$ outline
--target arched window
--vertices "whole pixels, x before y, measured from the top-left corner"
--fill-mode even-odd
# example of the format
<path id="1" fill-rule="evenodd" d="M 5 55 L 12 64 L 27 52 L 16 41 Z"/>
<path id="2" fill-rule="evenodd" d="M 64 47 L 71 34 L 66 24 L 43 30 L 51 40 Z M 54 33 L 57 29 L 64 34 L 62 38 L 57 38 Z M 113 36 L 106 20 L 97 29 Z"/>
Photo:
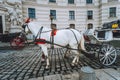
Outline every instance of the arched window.
<path id="1" fill-rule="evenodd" d="M 75 29 L 75 24 L 70 24 L 70 28 L 71 28 Z"/>
<path id="2" fill-rule="evenodd" d="M 93 29 L 93 24 L 91 23 L 89 23 L 87 27 L 87 29 Z"/>

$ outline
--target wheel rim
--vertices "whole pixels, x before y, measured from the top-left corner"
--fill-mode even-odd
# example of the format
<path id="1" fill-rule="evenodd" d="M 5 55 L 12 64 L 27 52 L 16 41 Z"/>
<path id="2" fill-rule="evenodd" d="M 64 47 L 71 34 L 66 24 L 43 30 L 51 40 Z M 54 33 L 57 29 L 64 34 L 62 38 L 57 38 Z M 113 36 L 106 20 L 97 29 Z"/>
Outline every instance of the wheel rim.
<path id="1" fill-rule="evenodd" d="M 106 45 L 102 46 L 101 52 L 99 54 L 99 60 L 101 64 L 102 62 L 102 64 L 107 66 L 112 65 L 115 61 L 117 56 L 116 51 L 116 50 L 113 46 L 109 45 Z"/>

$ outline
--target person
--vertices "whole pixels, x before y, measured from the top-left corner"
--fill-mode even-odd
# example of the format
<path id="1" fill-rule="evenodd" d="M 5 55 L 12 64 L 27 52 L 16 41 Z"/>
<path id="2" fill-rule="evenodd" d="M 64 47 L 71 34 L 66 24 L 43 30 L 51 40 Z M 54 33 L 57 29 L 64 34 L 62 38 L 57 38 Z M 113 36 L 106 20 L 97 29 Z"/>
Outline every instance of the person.
<path id="1" fill-rule="evenodd" d="M 51 35 L 51 39 L 52 45 L 51 43 L 51 48 L 54 49 L 54 36 L 55 36 L 57 31 L 56 24 L 51 24 L 51 30 L 52 28 Z"/>
<path id="2" fill-rule="evenodd" d="M 56 35 L 56 31 L 57 27 L 56 29 L 56 24 L 51 24 L 51 30 L 52 28 L 51 36 L 52 36 Z"/>

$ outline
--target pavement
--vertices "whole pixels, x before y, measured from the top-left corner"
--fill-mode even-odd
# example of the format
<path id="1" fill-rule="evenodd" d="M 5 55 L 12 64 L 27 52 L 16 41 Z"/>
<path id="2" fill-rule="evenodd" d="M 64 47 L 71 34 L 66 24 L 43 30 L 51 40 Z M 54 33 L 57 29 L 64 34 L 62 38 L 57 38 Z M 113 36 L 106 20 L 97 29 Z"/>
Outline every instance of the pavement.
<path id="1" fill-rule="evenodd" d="M 10 43 L 8 42 L 1 42 L 0 40 L 0 47 L 10 46 Z"/>
<path id="2" fill-rule="evenodd" d="M 9 43 L 0 43 L 0 80 L 28 80 L 29 77 L 30 79 L 30 75 L 32 78 L 32 72 L 35 70 L 33 70 L 35 66 L 37 63 L 37 62 L 41 61 L 39 60 L 40 58 L 40 51 L 39 47 L 35 46 L 27 46 L 23 49 L 19 50 L 15 50 L 11 48 L 10 47 Z"/>
<path id="3" fill-rule="evenodd" d="M 52 62 L 51 62 L 52 64 L 50 70 L 46 70 L 45 67 L 45 63 L 41 63 L 41 53 L 42 53 L 39 47 L 36 45 L 25 46 L 23 49 L 19 50 L 15 50 L 11 48 L 9 42 L 3 43 L 4 42 L 0 42 L 0 80 L 29 80 L 30 78 L 34 78 L 44 76 L 56 74 L 69 73 L 70 73 L 74 72 L 79 71 L 82 66 L 88 66 L 88 65 L 95 69 L 99 69 L 101 66 L 101 65 L 96 59 L 92 59 L 92 60 L 88 58 L 80 58 L 80 62 L 78 66 L 74 67 L 74 68 L 70 66 L 71 58 L 70 60 L 66 59 L 63 58 L 64 49 L 60 50 L 58 50 L 58 49 L 54 52 L 50 54 L 50 58 Z M 118 61 L 115 65 L 111 66 L 112 67 L 120 67 L 120 57 Z"/>

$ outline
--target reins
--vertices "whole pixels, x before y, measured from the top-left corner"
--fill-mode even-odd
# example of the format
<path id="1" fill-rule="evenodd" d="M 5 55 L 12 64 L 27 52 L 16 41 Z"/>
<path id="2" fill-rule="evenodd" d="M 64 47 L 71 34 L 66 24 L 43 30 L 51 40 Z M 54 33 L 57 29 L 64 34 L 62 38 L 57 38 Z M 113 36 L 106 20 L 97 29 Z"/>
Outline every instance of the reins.
<path id="1" fill-rule="evenodd" d="M 34 43 L 39 35 L 39 39 L 41 36 L 41 32 L 42 34 L 43 25 L 39 30 L 39 31 L 35 37 L 34 41 Z"/>

